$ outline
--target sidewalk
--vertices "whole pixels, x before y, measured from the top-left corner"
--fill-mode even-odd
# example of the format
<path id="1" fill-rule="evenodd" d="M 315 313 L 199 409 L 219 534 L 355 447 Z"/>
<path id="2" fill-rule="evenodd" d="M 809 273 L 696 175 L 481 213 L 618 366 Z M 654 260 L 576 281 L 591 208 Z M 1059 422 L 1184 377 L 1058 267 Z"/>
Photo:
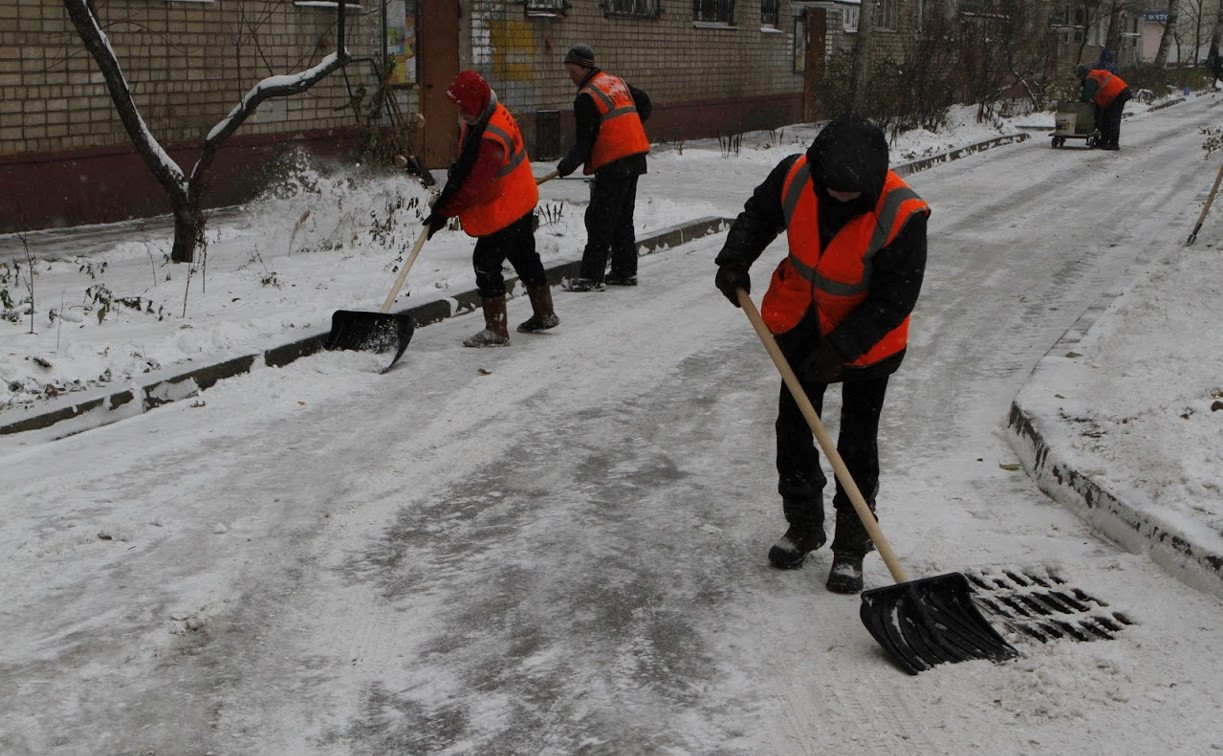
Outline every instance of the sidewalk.
<path id="1" fill-rule="evenodd" d="M 70 393 L 55 399 L 0 411 L 0 436 L 37 431 L 48 441 L 128 418 L 170 402 L 193 397 L 220 380 L 245 373 L 259 366 L 280 367 L 322 349 L 331 326 L 326 322 L 289 341 L 281 340 L 241 354 L 219 354 L 144 372 L 122 387 L 116 386 Z M 103 250 L 132 237 L 149 236 L 156 228 L 168 228 L 168 218 L 153 218 L 108 225 L 34 232 L 26 236 L 32 254 L 49 260 L 65 249 L 73 250 L 73 260 L 92 250 Z M 733 218 L 705 216 L 652 232 L 637 239 L 639 255 L 652 254 L 725 229 Z M 418 327 L 471 312 L 480 305 L 474 287 L 446 296 L 426 292 L 423 304 L 391 311 L 410 314 Z M 907 175 L 990 148 L 1027 140 L 1028 133 L 1000 136 L 893 167 L 898 174 Z M 585 200 L 577 198 L 585 191 L 585 181 L 550 182 L 549 188 L 576 206 Z M 570 259 L 546 266 L 551 284 L 576 275 L 579 261 Z M 225 208 L 213 217 L 244 228 L 252 222 L 242 208 Z M 0 239 L 0 256 L 14 252 L 15 235 Z M 506 277 L 511 299 L 523 295 L 516 278 Z M 541 213 L 549 202 L 541 199 Z"/>
<path id="2" fill-rule="evenodd" d="M 1192 248 L 1183 244 L 1198 208 L 1187 208 L 1168 226 L 1178 234 L 1135 266 L 1136 275 L 1093 304 L 1039 361 L 1011 405 L 1007 424 L 1008 440 L 1026 471 L 1044 492 L 1088 523 L 1095 532 L 1132 554 L 1143 554 L 1188 585 L 1223 599 L 1223 378 L 1219 373 L 1219 358 L 1223 351 L 1223 297 L 1219 297 L 1218 282 L 1223 280 L 1223 255 L 1202 238 Z"/>
<path id="3" fill-rule="evenodd" d="M 1103 381 L 1132 380 L 1135 392 L 1156 391 L 1171 384 L 1168 373 L 1186 370 L 1184 364 L 1170 361 L 1156 349 L 1140 355 L 1133 370 L 1110 363 L 1116 353 L 1135 361 L 1133 346 L 1114 343 L 1130 329 L 1125 318 L 1143 318 L 1143 313 L 1117 312 L 1119 304 L 1140 308 L 1145 301 L 1158 300 L 1198 309 L 1190 314 L 1169 314 L 1151 327 L 1175 328 L 1182 322 L 1223 324 L 1223 297 L 1215 297 L 1210 310 L 1183 292 L 1204 281 L 1223 280 L 1223 262 L 1203 271 L 1202 259 L 1186 257 L 1204 251 L 1202 241 L 1196 250 L 1170 246 L 1157 254 L 1128 290 L 1141 295 L 1123 299 L 1119 292 L 1096 304 L 1047 352 L 1013 402 L 1007 427 L 1008 439 L 1027 472 L 1050 497 L 1077 512 L 1097 533 L 1133 553 L 1144 553 L 1171 573 L 1198 589 L 1223 598 L 1223 501 L 1217 511 L 1175 505 L 1175 486 L 1201 480 L 1210 486 L 1218 474 L 1176 473 L 1179 460 L 1151 446 L 1160 433 L 1142 434 L 1144 419 L 1121 412 L 1112 418 L 1093 415 L 1088 402 Z M 0 412 L 0 437 L 19 433 L 32 443 L 63 437 L 131 417 L 168 402 L 196 396 L 220 380 L 264 366 L 279 367 L 320 350 L 328 329 L 317 326 L 260 349 L 169 366 L 143 374 L 123 388 L 97 389 Z M 1208 397 L 1169 397 L 1169 416 L 1179 423 L 1175 431 L 1204 435 L 1203 450 L 1215 450 L 1223 433 L 1223 412 L 1213 412 Z M 44 253 L 67 247 L 78 251 L 112 244 L 140 222 L 112 226 L 40 232 L 29 236 L 31 252 Z M 640 254 L 660 252 L 694 239 L 724 231 L 730 218 L 714 214 L 655 231 L 637 239 Z M 467 288 L 459 292 L 414 297 L 423 304 L 406 309 L 420 327 L 468 312 L 479 306 L 475 290 Z M 893 167 L 903 176 L 988 148 L 1029 138 L 1026 133 L 990 140 Z M 578 261 L 570 259 L 547 266 L 552 284 L 575 274 Z M 1152 497 L 1150 479 L 1166 470 L 1173 478 L 1166 498 Z M 1207 366 L 1218 363 L 1213 340 L 1203 345 L 1206 355 L 1192 358 Z M 1183 336 L 1170 338 L 1155 331 L 1147 335 L 1149 345 L 1179 344 Z M 570 197 L 582 192 L 580 181 L 560 187 Z M 1223 458 L 1200 460 L 1203 469 L 1223 466 Z M 510 279 L 511 296 L 522 296 L 514 280 Z M 229 220 L 240 223 L 242 214 L 232 210 Z M 1223 398 L 1223 382 L 1216 380 L 1219 398 Z"/>

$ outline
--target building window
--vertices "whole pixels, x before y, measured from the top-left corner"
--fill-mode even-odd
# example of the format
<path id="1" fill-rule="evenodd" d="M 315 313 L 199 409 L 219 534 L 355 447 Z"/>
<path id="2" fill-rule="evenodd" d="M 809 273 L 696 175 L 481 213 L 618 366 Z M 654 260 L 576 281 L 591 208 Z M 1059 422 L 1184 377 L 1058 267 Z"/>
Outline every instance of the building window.
<path id="1" fill-rule="evenodd" d="M 879 0 L 876 10 L 876 27 L 881 30 L 898 30 L 898 4 L 897 0 Z"/>
<path id="2" fill-rule="evenodd" d="M 335 10 L 339 4 L 333 0 L 295 0 L 294 4 L 296 7 L 309 8 L 321 8 Z M 363 7 L 358 3 L 344 3 L 346 13 L 356 13 L 362 11 Z M 202 0 L 191 0 L 197 2 Z M 176 0 L 180 2 L 186 0 Z"/>
<path id="3" fill-rule="evenodd" d="M 734 0 L 694 0 L 694 21 L 717 23 L 730 25 L 734 23 Z"/>
<path id="4" fill-rule="evenodd" d="M 524 5 L 525 15 L 533 17 L 558 18 L 564 18 L 568 3 L 564 0 L 525 0 Z"/>
<path id="5" fill-rule="evenodd" d="M 779 26 L 780 14 L 780 0 L 761 0 L 761 25 L 776 28 Z"/>
<path id="6" fill-rule="evenodd" d="M 794 18 L 793 39 L 793 73 L 805 73 L 805 66 L 807 42 L 807 30 L 806 17 L 805 14 Z"/>
<path id="7" fill-rule="evenodd" d="M 846 7 L 842 10 L 843 26 L 843 30 L 847 32 L 856 32 L 858 25 L 860 9 L 857 5 L 850 7 Z"/>
<path id="8" fill-rule="evenodd" d="M 661 17 L 661 0 L 604 0 L 605 15 L 611 16 L 615 15 L 654 18 Z"/>

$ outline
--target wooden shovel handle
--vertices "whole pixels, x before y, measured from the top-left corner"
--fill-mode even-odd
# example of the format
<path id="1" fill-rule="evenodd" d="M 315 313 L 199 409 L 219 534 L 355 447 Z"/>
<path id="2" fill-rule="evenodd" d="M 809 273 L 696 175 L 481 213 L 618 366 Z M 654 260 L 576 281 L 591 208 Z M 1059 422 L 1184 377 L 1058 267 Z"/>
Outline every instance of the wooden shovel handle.
<path id="1" fill-rule="evenodd" d="M 397 295 L 403 284 L 410 269 L 414 263 L 429 235 L 429 229 L 425 228 L 418 237 L 407 259 L 401 269 L 390 292 L 383 305 L 380 312 L 384 313 L 388 312 Z"/>
<path id="2" fill-rule="evenodd" d="M 1202 225 L 1223 178 L 1223 165 L 1221 165 L 1205 204 L 1198 218 L 1194 228 L 1186 244 L 1191 244 L 1196 240 L 1197 234 Z"/>
<path id="3" fill-rule="evenodd" d="M 536 179 L 536 184 L 539 185 L 555 178 L 559 176 L 559 170 L 553 170 L 543 176 Z"/>
<path id="4" fill-rule="evenodd" d="M 759 312 L 746 291 L 738 289 L 737 294 L 740 305 L 775 364 L 791 394 L 810 426 L 821 448 L 833 467 L 836 477 L 849 497 L 855 510 L 874 543 L 893 578 L 898 584 L 909 580 L 850 473 L 799 381 L 764 322 Z"/>

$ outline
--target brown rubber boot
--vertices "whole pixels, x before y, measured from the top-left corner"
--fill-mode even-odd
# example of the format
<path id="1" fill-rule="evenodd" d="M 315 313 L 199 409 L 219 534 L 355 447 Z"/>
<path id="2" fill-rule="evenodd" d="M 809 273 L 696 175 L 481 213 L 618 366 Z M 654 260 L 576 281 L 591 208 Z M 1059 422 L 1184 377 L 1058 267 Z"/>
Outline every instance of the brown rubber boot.
<path id="1" fill-rule="evenodd" d="M 464 341 L 463 346 L 480 348 L 485 347 L 508 346 L 510 342 L 507 325 L 506 299 L 504 295 L 498 297 L 481 299 L 485 320 L 485 329 Z"/>
<path id="2" fill-rule="evenodd" d="M 517 331 L 521 333 L 535 333 L 554 328 L 560 322 L 554 311 L 553 301 L 550 288 L 546 283 L 536 287 L 529 287 L 527 291 L 534 311 L 534 315 L 517 326 Z"/>

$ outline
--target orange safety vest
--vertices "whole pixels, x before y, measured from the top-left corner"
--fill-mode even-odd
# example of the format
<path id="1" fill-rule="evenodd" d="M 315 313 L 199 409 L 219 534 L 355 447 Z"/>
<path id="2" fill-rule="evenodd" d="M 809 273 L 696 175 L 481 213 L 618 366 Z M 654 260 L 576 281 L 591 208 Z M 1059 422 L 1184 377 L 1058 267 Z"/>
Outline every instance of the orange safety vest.
<path id="1" fill-rule="evenodd" d="M 622 79 L 599 71 L 579 90 L 589 94 L 595 103 L 600 114 L 600 127 L 591 155 L 584 167 L 584 173 L 588 175 L 607 164 L 628 156 L 649 152 L 649 141 L 627 85 Z"/>
<path id="2" fill-rule="evenodd" d="M 521 218 L 536 206 L 540 195 L 531 169 L 530 162 L 519 127 L 507 108 L 498 103 L 485 128 L 482 139 L 493 141 L 502 147 L 503 155 L 502 163 L 494 181 L 482 197 L 459 214 L 462 227 L 467 234 L 474 237 L 486 236 L 505 228 Z M 459 144 L 467 135 L 468 127 L 464 123 Z"/>
<path id="3" fill-rule="evenodd" d="M 867 298 L 873 255 L 894 240 L 914 213 L 930 213 L 929 206 L 894 172 L 888 171 L 881 195 L 873 211 L 851 219 L 833 238 L 826 249 L 821 250 L 818 223 L 818 201 L 813 190 L 807 158 L 803 154 L 791 168 L 782 189 L 782 200 L 786 219 L 789 254 L 776 268 L 760 309 L 765 322 L 773 334 L 785 333 L 796 326 L 813 302 L 817 309 L 821 334 L 826 335 L 840 325 L 849 313 Z M 903 322 L 850 364 L 857 367 L 868 366 L 906 349 L 909 320 L 907 316 Z"/>
<path id="4" fill-rule="evenodd" d="M 1102 108 L 1107 108 L 1113 101 L 1128 85 L 1118 76 L 1103 69 L 1096 69 L 1089 72 L 1088 77 L 1096 81 L 1098 86 L 1092 100 L 1097 105 Z"/>

